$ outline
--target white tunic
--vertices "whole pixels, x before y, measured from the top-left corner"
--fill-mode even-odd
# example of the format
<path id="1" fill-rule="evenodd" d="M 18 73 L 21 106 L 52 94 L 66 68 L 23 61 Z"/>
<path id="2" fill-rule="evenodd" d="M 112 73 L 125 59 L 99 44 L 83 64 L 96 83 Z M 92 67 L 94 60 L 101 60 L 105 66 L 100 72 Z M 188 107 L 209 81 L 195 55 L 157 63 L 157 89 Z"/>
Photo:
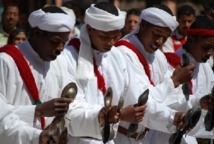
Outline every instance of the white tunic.
<path id="1" fill-rule="evenodd" d="M 174 85 L 171 78 L 170 78 L 173 72 L 173 69 L 169 65 L 165 57 L 161 51 L 159 50 L 151 54 L 145 51 L 144 47 L 135 35 L 131 35 L 124 38 L 125 39 L 132 43 L 140 52 L 146 60 L 149 66 L 151 75 L 151 80 L 154 82 L 155 86 L 154 88 L 151 84 L 150 89 L 150 91 L 154 94 L 152 95 L 151 95 L 155 100 L 161 103 L 163 103 L 171 108 L 176 110 L 179 111 L 185 111 L 197 103 L 197 99 L 193 97 L 191 97 L 189 102 L 187 103 L 183 94 L 181 90 L 181 86 L 177 88 L 174 88 Z M 144 70 L 143 66 L 142 65 L 139 61 L 137 55 L 131 50 L 125 46 L 119 46 L 118 48 L 126 53 L 126 55 L 130 60 L 133 63 L 139 67 L 139 68 Z M 151 141 L 152 140 L 151 144 L 155 144 L 155 141 L 159 143 L 166 143 L 169 141 L 160 141 L 160 137 L 155 137 L 155 140 L 154 138 L 149 136 L 149 140 Z M 152 131 L 151 129 L 149 133 L 152 133 L 153 129 Z M 169 135 L 171 134 L 167 134 L 165 135 Z"/>
<path id="2" fill-rule="evenodd" d="M 150 69 L 151 79 L 154 83 L 155 87 L 151 85 L 149 87 L 152 94 L 151 96 L 158 102 L 163 103 L 170 107 L 179 111 L 186 111 L 187 107 L 183 108 L 183 105 L 181 108 L 180 105 L 187 101 L 186 100 L 182 92 L 180 91 L 180 87 L 176 88 L 174 88 L 174 84 L 171 78 L 173 70 L 171 66 L 168 63 L 164 54 L 159 50 L 158 50 L 151 54 L 145 51 L 144 47 L 135 35 L 127 36 L 126 40 L 133 44 L 140 52 L 146 60 L 148 65 Z M 143 65 L 140 62 L 136 54 L 131 50 L 125 46 L 119 46 L 118 49 L 123 52 L 124 52 L 126 56 L 130 61 L 132 63 L 139 68 L 143 75 L 145 73 Z M 190 105 L 195 102 L 195 99 L 190 101 L 188 105 Z M 186 103 L 184 104 L 187 105 Z"/>
<path id="3" fill-rule="evenodd" d="M 125 99 L 124 107 L 130 105 L 137 103 L 139 95 L 143 93 L 145 89 L 149 88 L 149 81 L 147 77 L 135 66 L 131 63 L 125 58 L 124 54 L 114 47 L 112 47 L 111 51 L 105 53 L 101 53 L 93 49 L 93 54 L 99 71 L 104 78 L 105 82 L 107 88 L 111 87 L 113 91 L 113 100 L 112 104 L 117 105 L 119 97 L 123 95 L 124 101 Z M 168 132 L 167 125 L 172 125 L 172 120 L 174 115 L 174 111 L 165 106 L 161 104 L 157 104 L 150 96 L 147 103 L 147 107 L 144 119 L 139 125 L 138 132 L 144 130 L 144 125 L 150 128 L 162 130 Z M 104 106 L 103 101 L 103 95 L 101 91 L 97 87 L 97 79 L 95 76 L 94 79 L 86 80 L 81 80 L 80 82 L 82 86 L 84 92 L 86 96 L 86 99 L 89 105 L 91 105 L 91 109 L 87 110 L 82 109 L 87 116 L 89 110 L 92 113 L 98 112 L 99 109 L 96 108 L 100 106 L 100 108 Z M 86 139 L 74 138 L 72 142 L 81 143 L 102 143 L 102 141 L 97 141 L 90 139 Z M 101 139 L 101 136 L 96 135 L 92 136 L 93 132 L 89 130 L 84 130 L 88 132 L 88 136 L 96 138 Z M 81 131 L 77 132 L 74 128 L 73 131 L 70 131 L 70 134 L 76 136 L 81 135 Z M 120 125 L 128 129 L 129 123 L 120 121 Z M 120 143 L 130 143 L 126 136 Z M 73 46 L 69 46 L 69 48 L 72 52 L 70 53 L 75 53 L 72 47 Z M 84 120 L 80 116 L 79 120 L 84 124 Z M 98 131 L 101 132 L 100 128 Z M 79 111 L 81 111 L 79 108 L 78 113 Z"/>
<path id="4" fill-rule="evenodd" d="M 196 105 L 200 98 L 205 95 L 210 94 L 211 90 L 213 86 L 214 81 L 214 77 L 213 72 L 208 63 L 200 63 L 196 62 L 194 58 L 188 53 L 185 52 L 183 48 L 182 47 L 175 53 L 177 54 L 181 57 L 183 53 L 186 53 L 187 54 L 190 60 L 190 63 L 193 63 L 195 66 L 195 72 L 192 79 L 192 85 L 193 85 L 192 89 L 193 95 L 190 95 L 190 100 L 193 99 L 195 99 L 195 105 Z M 202 110 L 202 114 L 199 121 L 195 127 L 188 133 L 189 136 L 185 137 L 185 140 L 182 140 L 182 144 L 190 144 L 197 143 L 195 139 L 195 137 L 204 138 L 209 138 L 213 139 L 213 134 L 212 130 L 211 132 L 206 131 L 204 125 L 204 115 L 205 117 L 207 111 L 206 110 Z M 165 133 L 154 131 L 156 132 L 153 131 L 150 136 L 151 140 L 151 144 L 158 144 L 161 142 L 160 141 L 156 139 L 161 139 L 163 143 L 164 142 L 166 141 L 167 142 L 170 136 L 170 135 Z M 190 108 L 194 105 L 188 105 L 189 109 Z M 191 137 L 191 136 L 195 136 L 193 137 Z"/>
<path id="5" fill-rule="evenodd" d="M 44 62 L 33 49 L 30 45 L 28 41 L 26 41 L 18 45 L 18 47 L 30 66 L 31 71 L 35 79 L 35 82 L 38 89 L 41 101 L 44 102 L 61 96 L 62 89 L 70 82 L 76 82 L 71 78 L 73 78 L 68 72 L 68 64 L 66 60 L 62 54 L 58 56 L 56 60 L 49 62 Z M 15 62 L 8 54 L 4 53 L 0 53 L 0 96 L 3 101 L 9 105 L 13 112 L 19 116 L 21 120 L 27 122 L 30 126 L 34 126 L 40 128 L 41 123 L 37 120 L 35 123 L 34 121 L 35 105 L 31 104 L 33 103 L 31 96 L 29 95 L 25 85 L 21 77 Z M 53 118 L 46 118 L 46 126 L 51 122 Z M 70 105 L 77 105 L 78 102 L 74 102 Z M 10 135 L 9 131 L 6 135 Z M 80 97 L 77 95 L 77 99 Z"/>
<path id="6" fill-rule="evenodd" d="M 1 135 L 0 142 L 2 144 L 13 144 L 11 143 L 20 144 L 39 144 L 39 137 L 41 132 L 42 131 L 34 128 L 33 128 L 19 119 L 11 110 L 7 104 L 0 98 L 0 105 L 2 110 L 0 112 L 0 137 Z"/>
<path id="7" fill-rule="evenodd" d="M 183 53 L 185 53 L 187 54 L 189 58 L 191 63 L 195 64 L 195 71 L 192 79 L 193 89 L 192 87 L 193 95 L 199 99 L 203 96 L 210 94 L 212 89 L 214 85 L 214 75 L 212 70 L 208 62 L 204 63 L 199 63 L 188 53 L 182 48 L 181 48 L 175 53 L 181 57 Z M 202 114 L 202 115 L 199 122 L 197 124 L 192 131 L 190 131 L 189 135 L 191 135 L 202 138 L 209 138 L 213 139 L 214 138 L 212 130 L 211 132 L 205 131 L 204 122 L 204 116 L 205 116 L 207 111 L 203 109 Z"/>

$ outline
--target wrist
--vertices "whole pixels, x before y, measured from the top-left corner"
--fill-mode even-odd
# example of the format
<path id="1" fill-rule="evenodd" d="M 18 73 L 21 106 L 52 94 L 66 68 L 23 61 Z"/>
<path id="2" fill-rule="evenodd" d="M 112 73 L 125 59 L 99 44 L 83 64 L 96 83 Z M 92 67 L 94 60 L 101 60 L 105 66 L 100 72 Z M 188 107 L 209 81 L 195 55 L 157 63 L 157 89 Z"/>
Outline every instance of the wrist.
<path id="1" fill-rule="evenodd" d="M 41 117 L 41 115 L 42 117 L 41 112 L 39 108 L 39 105 L 37 105 L 35 111 L 35 117 Z"/>
<path id="2" fill-rule="evenodd" d="M 123 118 L 125 118 L 124 114 L 124 110 L 122 108 L 120 111 L 120 119 L 121 121 L 125 121 L 125 119 Z"/>

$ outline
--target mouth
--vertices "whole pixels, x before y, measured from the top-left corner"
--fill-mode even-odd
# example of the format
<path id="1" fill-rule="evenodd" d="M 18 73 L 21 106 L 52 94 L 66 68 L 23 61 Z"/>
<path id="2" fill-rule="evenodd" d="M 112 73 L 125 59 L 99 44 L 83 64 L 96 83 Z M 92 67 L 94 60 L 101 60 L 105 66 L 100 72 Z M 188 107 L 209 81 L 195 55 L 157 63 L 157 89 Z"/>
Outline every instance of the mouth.
<path id="1" fill-rule="evenodd" d="M 150 45 L 150 46 L 153 51 L 155 51 L 159 49 L 160 47 L 160 46 L 153 44 Z"/>
<path id="2" fill-rule="evenodd" d="M 57 57 L 57 55 L 50 55 L 49 59 L 50 57 L 50 60 L 55 60 Z"/>
<path id="3" fill-rule="evenodd" d="M 209 60 L 209 58 L 206 58 L 202 59 L 202 62 L 205 63 Z"/>
<path id="4" fill-rule="evenodd" d="M 9 24 L 12 24 L 16 23 L 12 20 L 8 21 Z"/>
<path id="5" fill-rule="evenodd" d="M 111 49 L 111 47 L 106 47 L 104 48 L 106 51 L 110 51 Z"/>

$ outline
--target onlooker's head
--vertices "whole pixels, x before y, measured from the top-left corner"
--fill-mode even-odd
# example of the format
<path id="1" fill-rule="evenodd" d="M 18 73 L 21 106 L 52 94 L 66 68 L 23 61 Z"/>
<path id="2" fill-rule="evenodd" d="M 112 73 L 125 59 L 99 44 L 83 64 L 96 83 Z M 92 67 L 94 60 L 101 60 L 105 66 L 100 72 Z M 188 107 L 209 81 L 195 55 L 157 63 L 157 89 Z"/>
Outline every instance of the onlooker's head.
<path id="1" fill-rule="evenodd" d="M 16 45 L 20 43 L 21 43 L 27 39 L 27 36 L 24 29 L 18 28 L 17 28 L 13 30 L 9 35 L 8 39 L 7 44 L 12 44 Z"/>
<path id="2" fill-rule="evenodd" d="M 129 33 L 133 30 L 138 26 L 138 22 L 140 18 L 141 10 L 140 10 L 136 8 L 131 8 L 133 9 L 128 10 L 126 14 L 125 25 L 123 29 L 124 34 L 122 35 L 125 35 Z"/>
<path id="3" fill-rule="evenodd" d="M 20 12 L 19 16 L 18 27 L 26 30 L 27 32 L 30 27 L 28 20 L 29 14 L 26 12 Z"/>
<path id="4" fill-rule="evenodd" d="M 31 45 L 33 48 L 44 61 L 50 61 L 56 59 L 63 49 L 66 42 L 70 33 L 74 26 L 75 22 L 73 19 L 60 8 L 55 6 L 49 6 L 35 11 L 31 13 L 28 20 L 32 28 L 29 37 L 29 41 Z"/>
<path id="5" fill-rule="evenodd" d="M 206 62 L 210 57 L 213 53 L 214 47 L 214 21 L 211 20 L 205 16 L 197 16 L 196 20 L 192 23 L 191 27 L 187 30 L 187 34 L 188 36 L 186 44 L 185 43 L 184 47 L 194 58 L 197 62 Z"/>
<path id="6" fill-rule="evenodd" d="M 12 3 L 9 4 L 5 7 L 3 12 L 2 15 L 2 22 L 3 30 L 7 33 L 9 34 L 13 29 L 15 29 L 19 20 L 19 9 L 17 5 Z"/>
<path id="7" fill-rule="evenodd" d="M 71 18 L 75 20 L 76 23 L 76 17 L 73 10 L 64 6 L 63 7 L 59 7 L 70 16 L 71 16 Z M 78 28 L 74 27 L 74 28 L 71 32 L 69 36 L 69 37 L 76 36 L 78 37 L 80 33 L 80 30 Z"/>
<path id="8" fill-rule="evenodd" d="M 213 2 L 209 4 L 206 5 L 208 6 L 205 6 L 204 15 L 208 17 L 209 19 L 214 21 L 214 2 Z"/>
<path id="9" fill-rule="evenodd" d="M 84 22 L 84 18 L 86 9 L 90 7 L 90 5 L 95 1 L 93 0 L 71 0 L 66 2 L 62 5 L 69 8 L 73 10 L 75 14 L 76 18 L 76 21 L 81 24 L 85 23 Z"/>
<path id="10" fill-rule="evenodd" d="M 177 20 L 179 24 L 178 29 L 179 34 L 183 35 L 181 36 L 186 36 L 187 34 L 187 30 L 194 21 L 195 19 L 195 10 L 193 9 L 194 8 L 188 5 L 184 5 L 180 7 L 179 7 L 177 11 Z"/>
<path id="11" fill-rule="evenodd" d="M 157 49 L 161 48 L 166 41 L 169 36 L 171 36 L 171 33 L 177 28 L 178 24 L 175 18 L 172 14 L 173 13 L 169 13 L 164 9 L 155 7 L 151 7 L 143 10 L 140 17 L 141 21 L 137 30 L 132 32 L 137 33 L 137 36 L 139 40 L 143 45 L 145 49 L 148 53 L 152 53 L 156 51 Z"/>

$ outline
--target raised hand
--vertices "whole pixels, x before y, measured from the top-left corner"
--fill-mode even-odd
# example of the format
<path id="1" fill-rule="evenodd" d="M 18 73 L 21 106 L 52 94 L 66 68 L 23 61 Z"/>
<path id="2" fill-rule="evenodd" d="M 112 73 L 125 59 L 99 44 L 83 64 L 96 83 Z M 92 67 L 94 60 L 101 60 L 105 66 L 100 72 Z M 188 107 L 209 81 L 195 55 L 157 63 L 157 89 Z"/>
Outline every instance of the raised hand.
<path id="1" fill-rule="evenodd" d="M 169 144 L 180 144 L 181 140 L 183 135 L 190 131 L 191 129 L 195 127 L 195 126 L 199 120 L 201 115 L 201 109 L 198 107 L 193 107 L 193 108 L 188 110 L 185 114 L 182 112 L 178 112 L 175 114 L 174 123 L 177 127 L 177 131 L 170 136 L 169 140 Z"/>
<path id="2" fill-rule="evenodd" d="M 39 105 L 37 105 L 35 113 L 37 117 L 38 116 L 40 117 L 42 116 L 49 117 L 56 116 L 56 117 L 65 115 L 66 114 L 69 107 L 69 105 L 75 98 L 77 94 L 77 87 L 75 83 L 71 82 L 72 83 L 68 83 L 64 88 L 61 95 L 61 98 L 56 98 L 49 101 L 43 103 Z"/>
<path id="3" fill-rule="evenodd" d="M 202 109 L 207 110 L 209 109 L 209 106 L 214 104 L 214 101 L 213 103 L 212 99 L 210 95 L 206 95 L 202 97 L 201 97 L 200 101 L 200 105 Z"/>
<path id="4" fill-rule="evenodd" d="M 145 113 L 146 108 L 146 104 L 141 106 L 134 105 L 130 105 L 122 109 L 121 108 L 120 115 L 121 113 L 121 118 L 119 118 L 123 121 L 124 121 L 132 123 L 137 123 L 142 121 L 143 119 L 143 117 Z"/>
<path id="5" fill-rule="evenodd" d="M 208 100 L 205 101 L 208 101 L 208 105 L 206 106 L 208 106 L 208 110 L 206 116 L 205 114 L 204 122 L 206 131 L 210 131 L 213 130 L 214 124 L 214 86 L 211 91 L 211 94 L 206 97 Z"/>
<path id="6" fill-rule="evenodd" d="M 177 87 L 181 84 L 186 83 L 192 79 L 194 72 L 195 66 L 194 64 L 190 64 L 184 67 L 178 66 L 177 66 L 173 73 L 171 77 L 173 81 L 175 87 Z"/>
<path id="7" fill-rule="evenodd" d="M 149 89 L 147 89 L 139 96 L 138 101 L 138 103 L 133 106 L 131 105 L 123 109 L 122 108 L 121 115 L 121 119 L 127 122 L 131 122 L 132 124 L 129 125 L 133 125 L 133 123 L 138 123 L 139 122 L 143 120 L 143 117 L 145 113 L 146 105 L 148 98 L 149 93 Z M 135 127 L 137 127 L 136 125 Z"/>
<path id="8" fill-rule="evenodd" d="M 57 116 L 61 116 L 67 113 L 68 107 L 69 109 L 69 105 L 73 100 L 70 98 L 56 98 L 45 102 L 41 104 L 36 106 L 36 110 L 35 113 L 37 117 L 42 117 L 40 116 L 48 117 Z"/>

